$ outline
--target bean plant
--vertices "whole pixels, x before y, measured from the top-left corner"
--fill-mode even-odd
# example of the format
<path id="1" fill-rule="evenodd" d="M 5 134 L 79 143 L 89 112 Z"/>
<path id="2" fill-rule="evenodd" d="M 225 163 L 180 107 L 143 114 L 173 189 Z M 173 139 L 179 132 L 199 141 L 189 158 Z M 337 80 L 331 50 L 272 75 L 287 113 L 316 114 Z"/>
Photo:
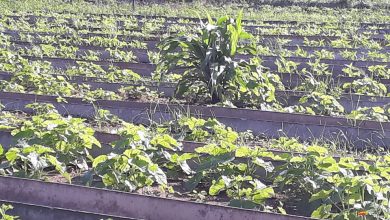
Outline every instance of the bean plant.
<path id="1" fill-rule="evenodd" d="M 39 145 L 52 149 L 55 156 L 61 163 L 68 164 L 72 164 L 83 170 L 87 170 L 88 166 L 87 162 L 92 159 L 89 153 L 90 149 L 101 146 L 100 142 L 94 137 L 94 129 L 85 126 L 84 119 L 69 117 L 64 118 L 51 106 L 48 107 L 49 111 L 42 114 L 32 116 L 31 121 L 26 121 L 18 128 L 12 131 L 12 135 L 17 139 L 18 139 L 20 144 Z M 38 110 L 35 105 L 28 105 L 27 107 Z"/>
<path id="2" fill-rule="evenodd" d="M 0 207 L 0 216 L 2 220 L 16 220 L 21 219 L 17 216 L 15 216 L 7 214 L 7 212 L 13 209 L 13 206 L 12 205 L 2 204 Z"/>
<path id="3" fill-rule="evenodd" d="M 362 79 L 357 79 L 350 83 L 347 83 L 343 84 L 343 88 L 347 91 L 351 92 L 352 93 L 365 95 L 376 96 L 386 96 L 387 94 L 387 87 L 383 84 L 374 80 L 371 78 L 364 78 Z"/>

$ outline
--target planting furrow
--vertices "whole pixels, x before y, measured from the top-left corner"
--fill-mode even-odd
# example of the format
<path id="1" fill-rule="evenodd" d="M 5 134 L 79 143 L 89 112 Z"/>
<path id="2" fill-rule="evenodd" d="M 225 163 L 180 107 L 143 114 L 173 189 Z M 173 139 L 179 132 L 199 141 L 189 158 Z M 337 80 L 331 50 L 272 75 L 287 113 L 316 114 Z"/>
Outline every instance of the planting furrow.
<path id="1" fill-rule="evenodd" d="M 45 61 L 50 62 L 53 68 L 65 70 L 73 66 L 78 66 L 78 62 L 87 62 L 101 66 L 103 69 L 108 70 L 110 66 L 118 67 L 120 69 L 130 69 L 139 74 L 143 76 L 148 76 L 150 77 L 152 72 L 157 68 L 154 64 L 144 63 L 135 63 L 123 62 L 101 61 L 92 61 L 77 59 L 50 58 L 44 57 L 43 58 L 37 57 L 27 56 L 23 56 L 23 58 L 33 61 Z"/>
<path id="2" fill-rule="evenodd" d="M 2 18 L 8 18 L 16 20 L 21 20 L 29 22 L 31 24 L 35 24 L 39 19 L 44 19 L 48 22 L 57 23 L 59 19 L 63 19 L 67 21 L 67 24 L 72 25 L 77 22 L 84 21 L 95 23 L 102 22 L 103 19 L 108 18 L 115 18 L 118 26 L 124 26 L 124 20 L 122 20 L 120 16 L 111 16 L 113 15 L 106 16 L 103 18 L 95 16 L 97 15 L 88 14 L 81 17 L 72 18 L 64 17 L 45 16 L 41 15 L 40 16 L 34 15 L 26 15 L 22 16 L 18 15 L 10 15 L 0 16 Z M 324 23 L 312 22 L 290 21 L 285 22 L 283 21 L 270 21 L 272 20 L 265 21 L 245 20 L 244 18 L 243 23 L 244 27 L 253 28 L 259 27 L 270 28 L 275 28 L 280 27 L 274 25 L 287 25 L 281 27 L 290 27 L 295 28 L 305 26 L 325 26 L 330 29 L 338 29 L 338 27 L 331 26 L 332 24 L 337 25 L 343 25 L 340 23 Z M 137 18 L 137 24 L 144 24 L 145 21 L 157 19 L 164 19 L 164 25 L 178 24 L 181 25 L 190 25 L 197 24 L 201 21 L 206 23 L 208 19 L 190 18 L 171 17 L 163 16 L 133 15 L 129 15 L 133 18 Z M 359 30 L 363 31 L 388 30 L 390 27 L 390 25 L 383 23 L 353 23 L 348 25 L 355 27 L 359 27 L 358 31 Z M 260 24 L 252 24 L 257 22 Z M 61 15 L 60 13 L 55 15 Z M 187 21 L 186 23 L 182 21 Z M 264 24 L 268 24 L 267 26 Z"/>
<path id="3" fill-rule="evenodd" d="M 323 75 L 314 75 L 313 78 L 318 81 L 322 82 L 326 82 L 330 85 L 341 86 L 346 83 L 350 83 L 356 80 L 361 79 L 363 78 L 361 77 L 350 77 L 344 76 L 339 72 L 334 72 L 331 76 Z M 273 73 L 278 75 L 286 88 L 288 88 L 292 89 L 297 87 L 306 81 L 310 77 L 308 76 L 303 74 L 291 73 L 283 73 L 273 72 Z M 390 79 L 387 79 L 379 78 L 375 80 L 385 85 L 388 90 L 390 91 Z"/>
<path id="4" fill-rule="evenodd" d="M 66 184 L 54 183 L 10 177 L 0 177 L 0 200 L 5 200 L 13 202 L 21 202 L 33 204 L 41 206 L 47 206 L 59 208 L 76 210 L 86 212 L 90 212 L 141 219 L 155 220 L 166 219 L 184 219 L 189 220 L 208 219 L 212 220 L 217 219 L 261 219 L 284 220 L 306 219 L 308 218 L 288 215 L 283 215 L 228 207 L 215 205 L 211 205 L 187 201 L 142 195 L 80 186 Z"/>
<path id="5" fill-rule="evenodd" d="M 69 18 L 66 19 L 66 23 L 62 22 L 59 26 L 57 23 L 58 21 L 52 17 L 42 17 L 34 18 L 30 16 L 28 20 L 23 20 L 25 23 L 26 21 L 31 25 L 32 29 L 36 23 L 40 19 L 45 19 L 49 28 L 64 27 L 70 28 L 77 31 L 105 31 L 106 28 L 98 26 L 79 25 L 75 24 L 74 20 Z M 271 29 L 280 28 L 290 33 L 294 33 L 298 31 L 302 31 L 302 28 L 308 28 L 304 25 L 294 26 L 289 26 L 261 25 L 244 24 L 244 28 L 249 32 L 256 34 L 260 33 L 263 29 Z M 131 27 L 127 27 L 124 23 L 124 21 L 116 21 L 116 31 L 140 31 L 143 26 L 147 24 L 148 20 L 144 21 L 139 21 L 139 20 L 134 22 L 137 24 Z M 169 22 L 166 21 L 162 22 L 158 22 L 159 30 L 165 30 L 169 28 L 173 25 L 187 26 L 189 28 L 193 28 L 200 25 L 198 22 L 185 23 L 183 22 Z M 361 33 L 368 34 L 366 33 L 377 34 L 386 34 L 390 33 L 390 29 L 383 28 L 373 29 L 363 28 L 362 27 L 352 30 L 356 33 Z M 328 27 L 321 32 L 323 33 L 327 33 L 327 30 L 337 30 L 344 31 L 346 30 L 336 27 Z M 86 20 L 94 24 L 98 25 L 103 21 L 93 20 L 95 21 Z M 14 16 L 10 17 L 7 17 L 15 20 L 16 21 L 21 19 L 23 17 Z M 310 24 L 309 23 L 309 27 L 311 28 L 318 25 Z M 12 24 L 8 20 L 7 25 Z"/>
<path id="6" fill-rule="evenodd" d="M 82 17 L 95 19 L 109 18 L 114 17 L 117 19 L 134 17 L 140 19 L 164 19 L 168 21 L 174 22 L 178 22 L 180 20 L 187 20 L 193 22 L 198 22 L 200 18 L 196 17 L 177 16 L 173 17 L 172 16 L 156 15 L 152 15 L 130 14 L 121 14 L 115 13 L 105 14 L 81 13 L 83 14 L 67 11 L 63 11 L 65 12 L 55 13 L 56 16 L 60 16 L 62 18 L 68 18 L 70 19 L 74 17 L 74 15 L 81 15 Z M 275 24 L 282 25 L 280 24 L 295 25 L 315 25 L 328 26 L 332 22 L 326 22 L 304 21 L 297 21 L 275 20 L 263 20 L 243 19 L 243 23 L 258 23 L 274 25 Z M 364 27 L 378 26 L 379 27 L 390 27 L 389 23 L 383 23 L 361 22 L 353 23 Z M 34 20 L 39 18 L 43 16 L 36 16 L 33 14 L 28 14 L 24 16 L 28 16 Z M 21 16 L 9 15 L 5 15 L 12 18 L 12 17 L 16 18 Z M 203 18 L 202 21 L 207 23 L 207 18 Z M 56 17 L 51 16 L 50 18 L 55 19 Z M 47 17 L 46 15 L 42 17 Z M 338 24 L 342 22 L 336 23 Z"/>
<path id="7" fill-rule="evenodd" d="M 44 57 L 22 56 L 24 58 L 33 61 L 46 61 L 51 63 L 52 67 L 56 69 L 60 69 L 64 70 L 72 66 L 78 66 L 77 62 L 88 62 L 93 64 L 100 65 L 102 68 L 107 69 L 111 66 L 117 67 L 120 69 L 131 69 L 139 74 L 143 76 L 150 77 L 152 72 L 156 69 L 156 65 L 148 63 L 135 63 L 123 62 L 101 61 L 94 61 L 78 59 L 54 58 L 48 57 Z M 332 73 L 341 73 L 346 66 L 351 64 L 355 67 L 361 69 L 366 72 L 368 71 L 369 64 L 380 65 L 386 62 L 374 62 L 372 61 L 364 63 L 365 62 L 355 61 L 344 62 L 339 62 L 339 64 L 332 64 L 332 60 L 322 60 L 321 64 L 322 63 L 327 65 L 327 69 Z M 276 63 L 278 57 L 268 56 L 264 56 L 262 60 L 262 66 L 273 72 L 278 72 L 278 66 Z M 297 61 L 302 61 L 305 59 L 298 58 L 294 58 L 290 57 L 285 59 L 297 63 L 297 68 L 293 71 L 313 70 L 313 67 L 309 64 L 310 60 L 307 59 L 308 62 L 296 62 Z M 172 71 L 175 73 L 182 73 L 185 68 L 179 69 L 173 69 Z"/>
<path id="8" fill-rule="evenodd" d="M 204 118 L 214 118 L 238 131 L 243 131 L 252 130 L 254 134 L 261 134 L 270 138 L 274 138 L 282 136 L 297 137 L 302 140 L 320 139 L 327 141 L 336 141 L 349 143 L 353 146 L 364 148 L 370 146 L 377 146 L 390 147 L 390 123 L 386 122 L 382 122 L 359 120 L 351 120 L 343 118 L 326 116 L 314 116 L 310 115 L 286 113 L 234 108 L 197 106 L 183 106 L 175 104 L 166 104 L 126 101 L 116 101 L 100 100 L 93 103 L 93 104 L 83 101 L 79 98 L 66 98 L 67 103 L 57 103 L 57 96 L 51 96 L 27 94 L 0 92 L 0 101 L 5 106 L 5 110 L 16 110 L 25 109 L 24 105 L 36 102 L 51 103 L 58 109 L 61 114 L 68 114 L 79 117 L 93 118 L 96 107 L 108 110 L 113 114 L 127 121 L 136 123 L 149 124 L 151 120 L 157 122 L 168 121 L 172 119 L 172 114 L 176 112 L 190 114 Z"/>
<path id="9" fill-rule="evenodd" d="M 334 59 L 321 59 L 321 63 L 329 65 L 336 65 L 340 66 L 351 65 L 358 67 L 364 67 L 376 65 L 389 65 L 390 61 L 390 56 L 388 62 L 379 61 L 363 60 L 348 60 L 344 59 L 341 55 L 337 54 Z M 72 47 L 76 47 L 79 49 L 73 54 L 69 54 L 77 57 L 81 57 L 90 52 L 99 53 L 99 58 L 102 60 L 107 60 L 114 59 L 108 50 L 108 47 L 81 46 L 77 45 L 67 45 Z M 135 56 L 137 61 L 143 63 L 150 63 L 148 52 L 149 51 L 159 52 L 157 48 L 149 50 L 133 48 L 119 49 L 121 51 L 131 52 Z M 10 49 L 15 51 L 22 50 L 32 50 L 36 46 L 40 46 L 40 44 L 34 44 L 27 42 L 15 41 L 11 41 L 12 47 L 11 45 Z M 299 63 L 315 62 L 315 58 L 295 57 L 285 57 L 287 60 Z M 278 56 L 271 56 L 259 55 L 260 58 L 265 61 L 275 61 L 281 58 Z M 248 60 L 254 56 L 244 55 L 237 55 L 237 59 L 244 59 Z M 360 54 L 355 56 L 358 58 L 365 58 L 366 54 Z M 58 48 L 61 45 L 51 44 L 53 46 Z M 312 53 L 317 50 L 312 49 Z M 386 51 L 383 52 L 386 54 Z"/>
<path id="10" fill-rule="evenodd" d="M 361 57 L 362 58 L 366 55 L 371 52 L 383 53 L 385 54 L 390 53 L 390 48 L 377 50 L 364 48 L 355 48 L 320 46 L 314 47 L 316 46 L 299 46 L 285 45 L 281 45 L 281 48 L 291 51 L 296 51 L 299 49 L 301 49 L 309 54 L 314 54 L 315 51 L 319 51 L 323 50 L 335 53 L 336 59 L 340 60 L 344 59 L 341 54 L 343 52 L 348 51 L 352 52 L 356 52 L 356 57 Z M 72 43 L 62 42 L 60 43 L 51 43 L 50 45 L 57 47 L 62 46 L 72 46 L 77 47 L 82 50 L 105 51 L 111 47 L 90 45 L 85 43 Z M 24 46 L 30 46 L 44 44 L 48 44 L 38 39 L 34 39 L 30 42 L 26 41 L 14 40 L 10 40 L 11 45 Z M 138 51 L 142 53 L 147 53 L 147 51 L 157 51 L 157 48 L 143 49 L 139 49 L 127 46 L 118 46 L 117 48 L 123 51 Z"/>
<path id="11" fill-rule="evenodd" d="M 275 39 L 289 40 L 289 44 L 294 45 L 304 45 L 305 40 L 312 41 L 323 41 L 323 43 L 330 43 L 331 41 L 338 40 L 342 39 L 342 37 L 334 36 L 314 35 L 316 36 L 310 35 L 305 36 L 301 35 L 285 35 L 281 34 L 281 35 L 264 34 L 256 36 L 261 40 L 277 40 Z M 138 36 L 132 36 L 130 31 L 129 35 L 119 34 L 94 33 L 84 33 L 76 35 L 83 38 L 96 37 L 110 37 L 114 36 L 118 39 L 123 41 L 127 41 L 136 40 Z M 20 36 L 19 34 L 28 34 L 34 36 L 34 35 L 39 36 L 49 36 L 57 33 L 43 32 L 29 32 L 25 31 L 3 30 L 2 33 L 10 35 L 16 38 Z M 388 43 L 386 42 L 383 34 L 378 34 L 369 38 L 369 40 L 375 41 L 382 46 L 386 46 Z M 156 37 L 143 37 L 143 39 L 148 39 L 148 41 L 156 41 L 160 38 Z M 63 38 L 69 38 L 75 35 L 69 34 L 65 34 L 61 33 L 59 34 Z"/>
<path id="12" fill-rule="evenodd" d="M 26 204 L 24 201 L 20 200 L 18 202 L 2 201 L 0 199 L 0 203 L 9 204 L 13 206 L 12 210 L 8 213 L 12 215 L 18 216 L 22 219 L 35 220 L 49 219 L 64 220 L 74 219 L 81 220 L 99 220 L 103 219 L 120 220 L 134 220 L 137 218 L 121 217 L 117 217 L 108 215 L 92 213 L 92 212 L 77 211 L 69 209 L 59 208 L 54 207 L 50 206 L 45 206 L 33 204 Z"/>

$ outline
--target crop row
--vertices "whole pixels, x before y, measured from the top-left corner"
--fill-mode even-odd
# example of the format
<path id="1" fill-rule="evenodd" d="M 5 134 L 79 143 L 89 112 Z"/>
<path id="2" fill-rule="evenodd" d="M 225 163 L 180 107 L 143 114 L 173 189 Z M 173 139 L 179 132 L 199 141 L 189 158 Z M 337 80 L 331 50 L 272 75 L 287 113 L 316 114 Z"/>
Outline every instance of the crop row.
<path id="1" fill-rule="evenodd" d="M 256 44 L 265 44 L 260 48 L 266 53 L 273 53 L 266 47 L 273 48 L 278 45 L 281 47 L 288 46 L 297 48 L 306 46 L 317 47 L 327 47 L 331 50 L 329 53 L 331 57 L 333 52 L 331 48 L 335 48 L 337 50 L 356 50 L 372 50 L 372 54 L 377 53 L 383 50 L 385 53 L 385 58 L 389 48 L 383 44 L 367 39 L 363 39 L 362 41 L 352 42 L 348 39 L 316 36 L 311 36 L 303 37 L 287 35 L 265 35 L 256 42 Z M 138 45 L 134 42 L 145 40 L 144 45 L 141 44 L 142 48 L 154 49 L 160 39 L 147 37 L 148 38 L 141 37 L 137 35 L 130 37 L 129 36 L 101 34 L 58 35 L 47 33 L 38 33 L 6 31 L 2 34 L 11 35 L 13 40 L 26 41 L 30 42 L 35 41 L 39 43 L 40 41 L 35 38 L 42 37 L 44 41 L 52 43 L 67 43 L 72 38 L 76 44 L 81 44 L 90 43 L 96 46 L 110 46 L 112 43 L 114 47 L 125 47 L 133 45 Z M 59 42 L 56 42 L 53 38 L 60 37 L 65 39 Z M 352 58 L 354 55 L 352 51 Z"/>
<path id="2" fill-rule="evenodd" d="M 324 59 L 323 54 L 332 54 L 331 51 L 322 50 L 320 54 L 315 53 L 320 57 L 315 59 L 311 58 L 297 57 L 278 58 L 277 56 L 260 56 L 264 60 L 263 65 L 273 71 L 285 72 L 290 73 L 301 71 L 305 69 L 313 70 L 315 75 L 328 75 L 334 72 L 339 74 L 346 71 L 346 67 L 350 69 L 348 72 L 349 76 L 353 76 L 358 73 L 357 69 L 368 69 L 371 71 L 382 66 L 386 69 L 387 62 L 370 61 L 340 60 Z M 140 49 L 132 49 L 124 50 L 101 48 L 106 50 L 100 50 L 97 48 L 81 49 L 76 46 L 71 46 L 61 45 L 56 47 L 49 44 L 44 44 L 29 46 L 29 43 L 20 43 L 20 46 L 11 46 L 14 50 L 18 50 L 23 55 L 42 57 L 50 57 L 57 56 L 65 58 L 74 58 L 79 57 L 93 61 L 102 59 L 106 59 L 109 61 L 127 61 L 137 60 L 140 62 L 148 62 L 152 59 L 154 63 L 158 62 L 158 54 Z M 241 58 L 247 59 L 251 56 L 241 55 L 236 56 L 240 59 Z M 298 48 L 297 53 L 307 53 L 299 48 Z M 150 66 L 149 71 L 153 71 L 153 66 Z M 5 46 L 8 39 L 5 38 Z M 382 54 L 378 53 L 378 57 Z M 157 56 L 156 59 L 152 56 Z"/>
<path id="3" fill-rule="evenodd" d="M 50 27 L 44 22 L 39 26 L 32 25 L 28 23 L 20 23 L 20 24 L 13 22 L 13 23 L 3 25 L 5 30 L 17 30 L 32 31 L 63 34 L 71 33 L 107 34 L 127 36 L 137 34 L 146 37 L 150 37 L 162 35 L 166 33 L 185 32 L 189 34 L 197 30 L 198 25 L 175 24 L 166 26 L 158 23 L 146 23 L 149 24 L 139 28 L 136 23 L 132 29 L 122 30 L 114 26 L 108 26 L 104 28 L 86 27 L 85 28 L 72 26 L 71 27 L 62 25 Z M 387 39 L 389 35 L 388 35 L 386 30 L 382 30 L 381 33 L 370 33 L 370 31 L 362 31 L 350 30 L 343 32 L 336 30 L 337 31 L 317 29 L 310 27 L 306 27 L 310 30 L 303 28 L 295 30 L 296 29 L 282 28 L 267 28 L 257 27 L 255 28 L 248 28 L 249 31 L 256 36 L 279 35 L 294 35 L 302 37 L 309 36 L 323 36 L 329 38 L 347 38 L 356 37 L 373 39 L 379 42 Z"/>
<path id="4" fill-rule="evenodd" d="M 94 54 L 107 56 L 103 54 L 108 52 L 108 56 L 115 52 L 120 57 L 121 55 L 126 57 L 128 52 L 137 51 L 141 51 L 134 55 L 141 56 L 149 51 L 158 52 L 157 48 L 153 48 L 158 42 L 137 41 L 129 42 L 123 42 L 111 40 L 111 42 L 121 45 L 114 49 L 109 47 L 94 46 L 93 44 L 106 41 L 109 42 L 111 38 L 93 39 L 95 38 L 80 39 L 81 43 L 71 43 L 63 42 L 57 43 L 54 36 L 48 36 L 42 43 L 30 38 L 29 41 L 10 40 L 4 35 L 4 45 L 8 44 L 12 45 L 13 50 L 18 50 L 25 55 L 31 55 L 28 50 L 38 50 L 49 56 L 59 50 L 69 51 L 69 55 L 74 57 L 78 54 L 85 54 L 89 52 Z M 356 60 L 364 61 L 381 62 L 389 62 L 390 58 L 389 54 L 390 50 L 375 50 L 361 49 L 339 48 L 320 47 L 300 46 L 283 46 L 279 49 L 272 49 L 272 46 L 259 46 L 258 55 L 263 56 L 302 57 L 300 58 L 317 59 L 335 59 L 334 63 L 337 63 L 337 60 L 344 61 L 345 64 L 349 59 L 352 62 L 356 62 Z M 149 60 L 141 59 L 141 62 L 149 62 Z M 133 44 L 133 48 L 126 45 L 128 44 Z M 238 58 L 248 58 L 248 56 L 242 56 Z M 149 49 L 150 50 L 145 50 L 147 44 Z"/>
<path id="5" fill-rule="evenodd" d="M 69 12 L 49 12 L 40 14 L 36 12 L 32 13 L 21 13 L 17 16 L 17 12 L 9 13 L 5 12 L 4 16 L 17 18 L 23 16 L 33 20 L 44 17 L 52 20 L 58 19 L 60 23 L 62 19 L 72 19 L 76 20 L 81 19 L 89 19 L 93 21 L 101 21 L 104 19 L 114 18 L 119 21 L 126 21 L 135 18 L 138 20 L 147 19 L 156 19 L 174 23 L 181 22 L 187 23 L 190 22 L 199 22 L 199 18 L 197 14 L 192 17 L 184 16 L 176 16 L 162 15 L 133 14 L 105 13 L 87 13 L 73 12 L 67 11 Z M 324 26 L 337 25 L 359 25 L 363 28 L 372 27 L 374 28 L 379 27 L 384 28 L 390 25 L 386 22 L 381 21 L 369 22 L 363 20 L 341 19 L 334 20 L 328 19 L 320 22 L 311 20 L 296 20 L 286 19 L 270 20 L 265 17 L 262 19 L 243 19 L 243 23 L 246 25 L 254 24 L 261 25 L 265 24 L 270 25 L 320 25 Z M 284 15 L 292 14 L 286 10 L 278 12 Z M 202 22 L 207 22 L 207 18 L 202 18 Z M 376 18 L 388 18 L 385 16 L 381 17 L 377 16 Z M 368 13 L 364 15 L 372 15 L 375 13 Z M 313 13 L 314 17 L 317 14 Z M 334 10 L 330 11 L 334 13 Z"/>
<path id="6" fill-rule="evenodd" d="M 136 16 L 125 20 L 119 20 L 113 17 L 99 20 L 93 20 L 89 17 L 81 19 L 54 19 L 54 17 L 23 17 L 14 16 L 10 17 L 3 17 L 6 28 L 28 27 L 42 29 L 47 28 L 66 27 L 80 31 L 85 30 L 90 30 L 98 31 L 107 30 L 116 31 L 125 30 L 129 31 L 134 30 L 141 30 L 146 28 L 142 26 L 156 26 L 156 28 L 165 29 L 176 26 L 181 26 L 185 28 L 197 27 L 199 20 L 195 22 L 187 22 L 183 21 L 179 22 L 170 22 L 163 19 L 159 19 L 143 17 L 141 19 Z M 287 33 L 303 33 L 308 32 L 313 34 L 328 33 L 328 35 L 339 35 L 346 32 L 350 33 L 352 31 L 356 33 L 382 33 L 386 34 L 390 33 L 390 29 L 386 29 L 385 27 L 378 27 L 372 26 L 368 28 L 355 27 L 353 24 L 344 24 L 337 26 L 340 24 L 329 24 L 325 26 L 321 25 L 304 23 L 297 25 L 288 24 L 282 25 L 277 25 L 273 24 L 267 25 L 245 25 L 245 28 L 251 32 L 257 33 L 264 29 L 273 29 L 273 33 L 277 33 L 275 31 L 287 31 Z"/>
<path id="7" fill-rule="evenodd" d="M 110 47 L 117 48 L 121 50 L 128 51 L 134 49 L 136 44 L 134 43 L 133 47 L 129 44 L 132 42 L 121 41 L 113 37 L 93 37 L 85 38 L 73 36 L 72 38 L 59 39 L 60 35 L 45 35 L 39 39 L 37 35 L 32 33 L 25 34 L 14 32 L 9 32 L 2 32 L 4 40 L 9 41 L 18 45 L 43 44 L 50 44 L 54 46 L 76 46 L 80 49 L 84 50 L 88 49 L 95 50 L 105 50 Z M 379 49 L 372 45 L 371 46 L 367 45 L 368 48 L 359 48 L 349 47 L 347 42 L 345 45 L 340 42 L 336 43 L 336 41 L 333 46 L 326 46 L 294 45 L 296 46 L 280 43 L 280 49 L 273 51 L 272 46 L 269 41 L 266 45 L 261 45 L 259 53 L 264 53 L 261 55 L 274 55 L 277 53 L 281 53 L 290 54 L 295 52 L 297 56 L 310 56 L 317 55 L 316 51 L 326 51 L 332 56 L 338 59 L 369 59 L 373 54 L 378 53 L 386 59 L 386 53 L 390 52 L 390 50 L 386 47 Z M 154 50 L 158 42 L 154 42 L 150 40 L 134 37 L 133 41 L 140 40 L 139 44 L 141 48 L 149 48 L 149 50 Z M 307 39 L 303 44 L 311 44 Z M 375 56 L 371 58 L 379 58 L 379 56 Z M 277 38 L 276 41 L 280 41 Z"/>
<path id="8" fill-rule="evenodd" d="M 285 59 L 273 61 L 271 56 L 271 60 L 261 61 L 265 71 L 268 69 L 273 73 L 279 72 L 280 78 L 289 78 L 292 73 L 294 79 L 301 77 L 304 78 L 329 79 L 336 81 L 340 76 L 348 77 L 346 83 L 364 78 L 365 76 L 369 76 L 372 79 L 366 79 L 366 81 L 374 80 L 374 85 L 377 78 L 379 82 L 387 84 L 387 80 L 388 76 L 386 70 L 386 66 L 382 65 L 375 65 L 366 67 L 364 66 L 354 66 L 350 65 L 346 66 L 334 65 L 330 65 L 319 63 L 296 63 L 290 60 Z M 56 58 L 24 56 L 27 60 L 36 61 L 40 60 L 49 62 L 54 69 L 58 69 L 66 72 L 66 71 L 72 67 L 90 66 L 89 69 L 98 68 L 108 71 L 110 68 L 126 70 L 131 70 L 145 77 L 151 77 L 155 75 L 156 65 L 145 63 L 131 63 L 123 62 L 101 61 Z M 171 71 L 174 73 L 182 73 L 185 68 L 178 68 Z M 286 80 L 289 84 L 285 83 L 286 87 L 290 84 L 294 85 L 297 83 Z M 377 86 L 381 87 L 383 86 L 377 85 Z"/>
<path id="9" fill-rule="evenodd" d="M 283 35 L 263 35 L 257 39 L 254 43 L 259 44 L 264 44 L 269 47 L 274 47 L 278 45 L 282 46 L 301 46 L 324 47 L 331 47 L 343 49 L 349 49 L 388 50 L 387 42 L 382 39 L 377 39 L 380 41 L 376 41 L 372 39 L 363 37 L 355 37 L 351 39 L 347 37 L 317 36 L 305 36 Z M 3 31 L 2 33 L 13 37 L 12 40 L 30 41 L 33 40 L 40 42 L 37 37 L 44 38 L 40 40 L 44 40 L 50 42 L 56 42 L 55 38 L 63 39 L 62 42 L 66 42 L 73 38 L 73 43 L 86 43 L 90 42 L 97 46 L 111 46 L 109 45 L 120 47 L 126 47 L 129 42 L 140 40 L 145 40 L 146 45 L 143 47 L 146 48 L 153 49 L 160 39 L 154 36 L 145 36 L 141 33 L 134 33 L 133 36 L 123 35 L 114 35 L 101 33 L 71 34 L 59 34 L 43 32 L 35 32 L 7 31 Z"/>
<path id="10" fill-rule="evenodd" d="M 101 72 L 100 77 L 104 77 L 105 71 L 100 66 L 88 65 L 88 63 L 78 62 L 72 61 L 74 62 L 69 62 L 63 59 L 44 59 L 45 60 L 52 61 L 53 66 L 59 68 L 54 64 L 55 60 L 62 64 L 62 68 L 66 68 L 65 74 L 72 76 L 73 75 L 79 71 L 81 71 L 80 75 L 84 75 L 89 74 L 86 72 L 82 73 L 82 71 L 89 71 L 93 74 L 88 76 L 94 76 L 93 73 L 94 71 L 96 75 L 96 73 Z M 344 79 L 343 78 L 344 82 L 340 86 L 347 88 L 346 85 L 351 84 L 352 85 L 351 90 L 362 94 L 371 95 L 385 95 L 387 90 L 384 84 L 378 84 L 378 86 L 385 88 L 376 92 L 373 89 L 370 93 L 368 89 L 365 94 L 362 88 L 354 86 L 358 82 L 364 82 L 369 83 L 368 79 L 350 78 Z M 278 74 L 282 79 L 283 84 L 289 88 L 294 89 L 293 85 L 297 86 L 300 81 L 297 75 L 296 76 L 285 73 L 286 74 Z M 127 68 L 131 68 L 138 72 L 137 70 L 145 69 L 149 65 L 143 64 L 126 64 Z M 118 79 L 122 79 L 120 80 L 126 79 L 122 76 L 121 78 L 120 72 L 116 74 Z M 81 64 L 80 68 L 84 68 L 78 70 L 71 67 Z M 149 69 L 149 72 L 145 73 L 150 75 L 154 69 Z M 336 78 L 333 80 L 337 83 L 342 82 Z M 305 87 L 299 87 L 295 89 L 305 89 Z M 382 82 L 386 83 L 386 80 L 382 80 Z M 55 71 L 50 69 L 46 71 Z M 326 78 L 321 79 L 326 81 Z M 13 61 L 11 59 L 8 63 Z M 384 92 L 379 92 L 383 90 L 384 89 Z M 371 82 L 375 84 L 375 81 Z M 358 89 L 361 89 L 360 93 Z M 169 94 L 173 94 L 170 91 Z M 109 65 L 110 63 L 105 64 Z M 35 59 L 29 58 L 33 60 Z M 12 71 L 12 69 L 9 70 Z M 104 80 L 104 78 L 101 79 Z"/>

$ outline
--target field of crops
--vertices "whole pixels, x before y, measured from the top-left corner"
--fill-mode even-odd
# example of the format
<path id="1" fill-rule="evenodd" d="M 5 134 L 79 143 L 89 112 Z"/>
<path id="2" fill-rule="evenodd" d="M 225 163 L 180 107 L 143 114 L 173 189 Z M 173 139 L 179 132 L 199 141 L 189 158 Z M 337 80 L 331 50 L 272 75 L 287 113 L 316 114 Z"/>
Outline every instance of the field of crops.
<path id="1" fill-rule="evenodd" d="M 0 1 L 0 217 L 7 220 L 76 219 L 266 219 L 291 220 L 302 219 L 390 219 L 390 39 L 390 11 L 386 1 L 368 1 L 363 9 L 349 7 L 355 1 L 348 1 L 348 8 L 335 8 L 333 3 L 321 1 L 324 7 L 252 5 L 236 5 L 214 6 L 195 3 L 152 4 L 136 5 L 106 1 L 97 2 L 32 0 L 28 1 Z"/>

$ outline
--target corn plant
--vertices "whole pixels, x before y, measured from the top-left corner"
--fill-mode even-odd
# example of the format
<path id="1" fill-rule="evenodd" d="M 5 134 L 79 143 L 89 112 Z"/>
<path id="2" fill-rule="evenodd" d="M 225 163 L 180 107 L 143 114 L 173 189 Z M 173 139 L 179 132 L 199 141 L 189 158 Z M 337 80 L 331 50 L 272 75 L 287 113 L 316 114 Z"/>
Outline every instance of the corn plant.
<path id="1" fill-rule="evenodd" d="M 241 40 L 249 40 L 253 36 L 244 31 L 241 23 L 242 17 L 242 12 L 240 12 L 236 20 L 226 16 L 219 18 L 215 23 L 210 17 L 207 25 L 202 22 L 199 32 L 194 36 L 186 36 L 182 35 L 165 38 L 159 46 L 161 50 L 162 60 L 159 64 L 162 69 L 162 74 L 166 73 L 173 68 L 184 67 L 185 71 L 176 88 L 176 95 L 181 96 L 192 86 L 199 85 L 207 91 L 211 98 L 211 102 L 214 103 L 225 101 L 228 93 L 235 93 L 242 82 L 243 78 L 239 70 L 250 65 L 244 61 L 236 61 L 235 57 L 237 53 L 246 53 L 255 54 L 255 48 L 247 45 L 241 46 Z"/>

